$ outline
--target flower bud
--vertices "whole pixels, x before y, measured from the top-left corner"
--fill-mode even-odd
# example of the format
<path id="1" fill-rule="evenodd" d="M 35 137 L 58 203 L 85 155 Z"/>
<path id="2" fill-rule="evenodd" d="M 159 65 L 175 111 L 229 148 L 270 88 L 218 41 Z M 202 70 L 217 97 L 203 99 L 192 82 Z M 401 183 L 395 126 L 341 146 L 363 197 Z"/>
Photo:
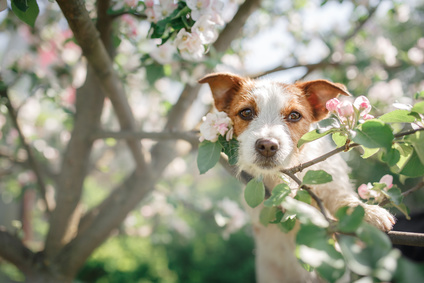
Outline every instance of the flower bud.
<path id="1" fill-rule="evenodd" d="M 367 184 L 363 184 L 358 187 L 358 195 L 363 199 L 368 199 L 370 197 L 369 194 L 369 189 Z"/>
<path id="2" fill-rule="evenodd" d="M 362 116 L 364 116 L 369 113 L 372 107 L 368 99 L 364 96 L 360 96 L 356 98 L 353 104 L 355 108 L 362 112 L 359 114 Z"/>
<path id="3" fill-rule="evenodd" d="M 326 107 L 328 111 L 332 112 L 336 111 L 337 107 L 341 102 L 336 98 L 331 99 L 326 102 Z"/>
<path id="4" fill-rule="evenodd" d="M 342 117 L 349 117 L 353 116 L 354 112 L 353 106 L 351 102 L 344 100 L 346 101 L 342 101 L 338 106 L 337 104 L 336 110 L 337 114 Z"/>
<path id="5" fill-rule="evenodd" d="M 387 190 L 393 187 L 393 176 L 392 176 L 388 174 L 384 175 L 380 180 L 379 183 L 383 183 L 386 184 L 387 187 L 384 189 Z"/>

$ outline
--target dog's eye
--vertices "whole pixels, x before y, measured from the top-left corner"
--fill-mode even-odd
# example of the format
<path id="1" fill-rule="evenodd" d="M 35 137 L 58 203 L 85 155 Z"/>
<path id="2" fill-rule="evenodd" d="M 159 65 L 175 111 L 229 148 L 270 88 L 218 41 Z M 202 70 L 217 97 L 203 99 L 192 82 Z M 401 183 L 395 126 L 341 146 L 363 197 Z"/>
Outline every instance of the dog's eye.
<path id="1" fill-rule="evenodd" d="M 295 122 L 299 121 L 302 117 L 302 115 L 298 112 L 294 111 L 292 112 L 288 115 L 287 120 L 291 122 Z"/>
<path id="2" fill-rule="evenodd" d="M 245 108 L 247 109 L 244 109 L 239 112 L 239 116 L 244 120 L 252 120 L 254 116 L 254 112 L 253 109 L 249 108 Z"/>

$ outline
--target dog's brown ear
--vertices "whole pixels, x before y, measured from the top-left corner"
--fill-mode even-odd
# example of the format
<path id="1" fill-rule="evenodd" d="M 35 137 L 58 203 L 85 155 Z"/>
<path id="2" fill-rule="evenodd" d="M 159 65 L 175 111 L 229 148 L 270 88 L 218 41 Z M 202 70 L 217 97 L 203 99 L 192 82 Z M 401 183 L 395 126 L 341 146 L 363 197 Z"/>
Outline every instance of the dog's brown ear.
<path id="1" fill-rule="evenodd" d="M 329 81 L 325 80 L 315 80 L 306 82 L 296 83 L 296 86 L 300 88 L 304 93 L 306 97 L 313 109 L 314 113 L 314 118 L 316 122 L 323 119 L 327 116 L 328 112 L 326 108 L 326 102 L 331 99 L 336 97 L 341 94 L 341 95 L 350 96 L 350 94 L 347 89 L 343 84 L 337 83 L 333 83 Z"/>
<path id="2" fill-rule="evenodd" d="M 208 83 L 211 89 L 215 103 L 215 107 L 220 111 L 226 111 L 228 108 L 234 96 L 240 89 L 240 88 L 246 79 L 233 74 L 227 73 L 214 73 L 208 75 L 204 77 L 197 82 L 202 83 Z"/>

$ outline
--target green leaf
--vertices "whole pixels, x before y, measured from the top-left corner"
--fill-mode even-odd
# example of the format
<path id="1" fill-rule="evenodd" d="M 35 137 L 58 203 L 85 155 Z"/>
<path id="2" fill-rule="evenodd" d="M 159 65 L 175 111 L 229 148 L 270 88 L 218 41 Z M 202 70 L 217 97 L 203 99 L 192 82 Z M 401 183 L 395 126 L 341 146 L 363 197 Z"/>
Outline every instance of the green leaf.
<path id="1" fill-rule="evenodd" d="M 26 12 L 29 7 L 27 1 L 28 0 L 11 0 L 12 4 L 16 5 L 16 6 L 20 11 L 25 12 Z"/>
<path id="2" fill-rule="evenodd" d="M 34 27 L 36 19 L 39 13 L 39 8 L 37 3 L 36 0 L 13 0 L 11 4 L 12 8 L 12 10 L 17 17 L 21 20 L 27 24 L 32 27 Z"/>
<path id="3" fill-rule="evenodd" d="M 401 190 L 397 187 L 395 186 L 393 187 L 387 191 L 381 190 L 382 193 L 388 198 L 390 202 L 389 205 L 396 207 L 401 213 L 403 213 L 408 220 L 410 219 L 409 212 L 408 208 L 407 208 L 403 202 L 403 196 Z"/>
<path id="4" fill-rule="evenodd" d="M 215 143 L 208 141 L 203 141 L 199 146 L 198 154 L 197 159 L 197 163 L 200 174 L 203 174 L 207 172 L 207 171 L 215 166 L 219 160 L 221 151 L 222 151 L 222 147 L 219 143 L 215 142 Z"/>
<path id="5" fill-rule="evenodd" d="M 365 122 L 361 125 L 361 129 L 355 130 L 356 134 L 353 138 L 353 141 L 362 145 L 368 148 L 385 148 L 387 149 L 391 147 L 394 136 L 391 128 L 389 125 L 377 120 L 370 120 Z"/>
<path id="6" fill-rule="evenodd" d="M 415 150 L 414 150 L 412 154 L 403 167 L 400 172 L 400 174 L 410 177 L 419 177 L 424 175 L 424 166 Z"/>
<path id="7" fill-rule="evenodd" d="M 280 230 L 286 233 L 290 232 L 295 226 L 296 224 L 296 218 L 294 217 L 290 218 L 286 218 L 285 221 L 280 222 L 279 225 Z"/>
<path id="8" fill-rule="evenodd" d="M 302 184 L 310 185 L 314 185 L 327 183 L 333 181 L 332 176 L 323 170 L 319 170 L 315 171 L 314 170 L 310 170 L 308 171 L 307 171 L 303 179 Z"/>
<path id="9" fill-rule="evenodd" d="M 269 225 L 268 224 L 273 222 L 276 218 L 277 207 L 264 207 L 261 211 L 259 217 L 260 223 L 264 225 L 265 227 Z"/>
<path id="10" fill-rule="evenodd" d="M 228 156 L 228 161 L 230 165 L 234 165 L 237 163 L 238 159 L 238 152 L 239 142 L 234 138 L 229 141 L 226 140 L 226 138 L 220 135 L 218 141 L 222 146 L 223 148 L 224 153 Z"/>
<path id="11" fill-rule="evenodd" d="M 265 196 L 265 188 L 263 182 L 256 179 L 252 179 L 246 186 L 244 193 L 244 197 L 246 202 L 249 206 L 253 208 L 259 205 L 264 200 Z"/>
<path id="12" fill-rule="evenodd" d="M 424 114 L 424 101 L 423 101 L 416 103 L 411 110 L 412 112 L 416 112 L 422 114 Z"/>
<path id="13" fill-rule="evenodd" d="M 397 269 L 394 276 L 394 282 L 422 282 L 422 281 L 424 277 L 424 263 L 419 263 L 411 261 L 403 257 L 400 257 L 397 263 Z"/>
<path id="14" fill-rule="evenodd" d="M 318 139 L 332 133 L 337 131 L 340 129 L 331 129 L 324 132 L 320 133 L 318 129 L 311 131 L 302 136 L 300 140 L 298 142 L 297 147 L 299 148 L 304 144 Z"/>
<path id="15" fill-rule="evenodd" d="M 311 246 L 313 242 L 317 241 L 317 239 L 326 239 L 327 237 L 327 232 L 325 228 L 319 227 L 311 224 L 307 224 L 305 225 L 301 225 L 301 227 L 298 232 L 296 236 L 296 244 L 301 245 Z"/>
<path id="16" fill-rule="evenodd" d="M 355 237 L 344 235 L 338 235 L 338 242 L 344 258 L 350 270 L 357 274 L 365 276 L 371 274 L 373 267 L 373 263 L 370 259 L 367 254 L 363 252 L 360 244 Z"/>
<path id="17" fill-rule="evenodd" d="M 390 167 L 395 165 L 400 159 L 400 152 L 395 148 L 393 147 L 388 150 L 388 151 L 383 153 L 382 156 L 382 161 L 386 162 Z"/>
<path id="18" fill-rule="evenodd" d="M 424 163 L 424 131 L 418 131 L 412 135 L 408 136 L 407 140 L 411 143 L 420 160 L 423 165 Z"/>
<path id="19" fill-rule="evenodd" d="M 325 279 L 330 282 L 336 282 L 345 272 L 345 265 L 341 254 L 336 250 L 332 244 L 330 244 L 326 229 L 321 228 L 313 225 L 302 225 L 296 236 L 296 243 L 298 246 L 298 257 L 304 262 L 315 268 L 316 271 Z"/>
<path id="20" fill-rule="evenodd" d="M 362 156 L 363 159 L 366 159 L 372 156 L 378 152 L 379 150 L 379 148 L 375 148 L 371 149 L 363 146 L 361 146 L 364 151 L 364 154 Z"/>
<path id="21" fill-rule="evenodd" d="M 415 92 L 414 99 L 424 98 L 424 90 L 422 91 L 420 91 L 416 93 Z"/>
<path id="22" fill-rule="evenodd" d="M 264 203 L 265 206 L 269 207 L 281 205 L 285 197 L 289 195 L 291 192 L 291 191 L 288 185 L 284 183 L 280 183 L 282 184 L 279 184 L 273 188 L 271 195 Z"/>
<path id="23" fill-rule="evenodd" d="M 402 169 L 410 158 L 414 150 L 412 146 L 410 144 L 404 143 L 396 143 L 392 145 L 395 148 L 399 151 L 400 155 L 399 161 L 393 166 L 390 169 L 397 174 L 399 174 Z"/>
<path id="24" fill-rule="evenodd" d="M 346 135 L 339 133 L 341 132 L 337 132 L 332 135 L 332 138 L 335 143 L 337 147 L 341 147 L 345 145 L 347 140 L 347 139 Z"/>
<path id="25" fill-rule="evenodd" d="M 385 195 L 395 204 L 397 205 L 401 204 L 403 200 L 403 196 L 401 190 L 397 187 L 393 187 L 387 191 L 384 191 Z"/>
<path id="26" fill-rule="evenodd" d="M 371 260 L 377 260 L 385 255 L 391 250 L 392 246 L 391 242 L 387 234 L 375 227 L 370 224 L 363 222 L 356 232 L 357 236 L 368 246 L 376 248 L 376 251 L 373 256 L 375 257 Z"/>
<path id="27" fill-rule="evenodd" d="M 324 227 L 324 228 L 329 226 L 329 222 L 327 220 L 319 210 L 312 206 L 303 202 L 294 199 L 288 196 L 283 200 L 283 206 L 286 210 L 285 214 L 290 213 L 288 214 L 296 215 L 297 219 L 303 224 L 313 224 L 320 227 Z"/>
<path id="28" fill-rule="evenodd" d="M 311 204 L 312 199 L 309 193 L 305 190 L 298 190 L 296 195 L 295 198 L 295 199 L 303 202 L 309 204 Z"/>
<path id="29" fill-rule="evenodd" d="M 416 120 L 414 116 L 410 115 L 410 111 L 398 109 L 380 116 L 378 119 L 386 123 L 411 123 L 415 121 Z"/>
<path id="30" fill-rule="evenodd" d="M 349 233 L 356 231 L 357 229 L 360 225 L 361 224 L 365 214 L 365 210 L 362 206 L 358 206 L 354 208 L 349 207 L 345 206 L 346 207 L 341 207 L 336 213 L 335 215 L 338 219 L 337 228 L 340 232 Z"/>

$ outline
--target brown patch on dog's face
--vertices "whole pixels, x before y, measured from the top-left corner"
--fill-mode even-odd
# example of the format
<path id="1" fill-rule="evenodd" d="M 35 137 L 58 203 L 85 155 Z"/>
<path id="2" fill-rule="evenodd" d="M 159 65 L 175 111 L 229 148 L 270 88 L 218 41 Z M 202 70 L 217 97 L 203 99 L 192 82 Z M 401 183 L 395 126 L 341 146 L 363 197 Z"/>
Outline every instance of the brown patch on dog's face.
<path id="1" fill-rule="evenodd" d="M 210 85 L 217 110 L 225 112 L 233 122 L 234 126 L 234 134 L 237 136 L 245 130 L 251 120 L 242 118 L 240 114 L 241 111 L 249 109 L 253 112 L 253 117 L 259 112 L 253 97 L 250 95 L 249 91 L 253 86 L 253 81 L 232 74 L 224 73 L 215 73 L 207 76 L 198 81 L 201 83 L 207 83 Z"/>
<path id="2" fill-rule="evenodd" d="M 296 145 L 302 136 L 307 133 L 310 129 L 311 124 L 313 123 L 312 108 L 309 104 L 306 98 L 301 96 L 295 96 L 290 102 L 287 108 L 284 109 L 284 116 L 286 120 L 286 124 L 287 124 L 290 131 L 290 135 L 294 145 Z M 290 116 L 295 113 L 299 113 L 302 117 L 297 121 L 291 121 Z"/>
<path id="3" fill-rule="evenodd" d="M 239 93 L 235 94 L 233 99 L 229 107 L 226 112 L 230 118 L 233 122 L 234 126 L 234 132 L 236 136 L 240 135 L 248 126 L 251 120 L 257 115 L 259 110 L 253 97 L 249 93 L 249 88 L 243 88 Z M 243 113 L 250 113 L 252 114 L 252 118 L 250 119 L 243 118 Z"/>
<path id="4" fill-rule="evenodd" d="M 311 124 L 314 122 L 313 109 L 303 92 L 303 91 L 294 85 L 284 85 L 285 89 L 290 93 L 292 98 L 287 102 L 285 107 L 281 110 L 281 114 L 285 119 L 285 121 L 290 131 L 290 135 L 294 145 L 296 145 L 302 136 L 307 133 L 310 129 Z M 301 117 L 300 117 L 299 121 L 293 120 L 291 118 L 296 118 L 299 113 Z"/>

